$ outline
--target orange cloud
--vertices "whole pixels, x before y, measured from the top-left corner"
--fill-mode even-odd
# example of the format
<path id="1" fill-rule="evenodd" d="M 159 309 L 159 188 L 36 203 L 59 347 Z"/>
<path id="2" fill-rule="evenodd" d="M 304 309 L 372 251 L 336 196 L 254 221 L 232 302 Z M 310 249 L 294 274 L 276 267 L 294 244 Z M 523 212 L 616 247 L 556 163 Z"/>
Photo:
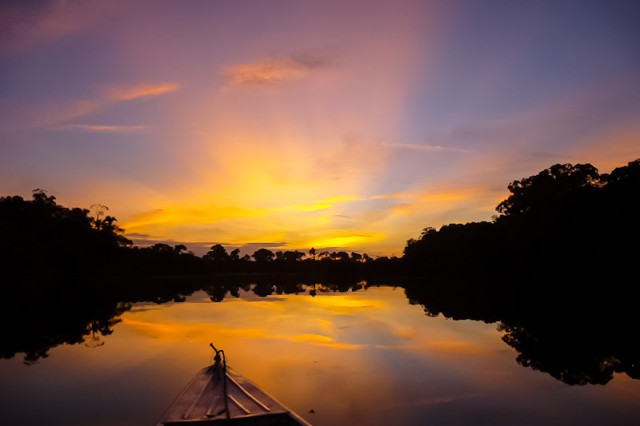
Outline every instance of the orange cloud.
<path id="1" fill-rule="evenodd" d="M 268 60 L 253 64 L 239 65 L 228 67 L 222 72 L 231 85 L 236 86 L 268 85 L 303 78 L 307 73 L 307 69 L 301 64 L 289 59 L 281 60 Z"/>
<path id="2" fill-rule="evenodd" d="M 390 207 L 390 211 L 397 215 L 404 216 L 411 216 L 415 214 L 423 214 L 427 212 L 432 213 L 450 209 L 455 206 L 465 202 L 472 201 L 487 195 L 487 188 L 478 186 L 447 189 L 435 189 L 437 190 L 424 189 L 405 192 L 400 192 L 392 194 L 385 194 L 373 196 L 372 199 L 400 199 L 404 201 L 399 204 L 395 204 Z"/>
<path id="3" fill-rule="evenodd" d="M 66 126 L 62 126 L 61 129 L 66 130 L 70 129 L 75 130 L 94 132 L 121 133 L 138 132 L 143 131 L 148 127 L 140 125 L 125 126 L 103 125 L 76 124 L 71 124 Z"/>
<path id="4" fill-rule="evenodd" d="M 140 97 L 155 96 L 174 91 L 180 86 L 175 83 L 166 83 L 158 85 L 146 84 L 124 87 L 109 87 L 104 89 L 105 97 L 114 102 L 121 101 L 132 100 Z"/>
<path id="5" fill-rule="evenodd" d="M 254 202 L 251 198 L 235 200 L 227 199 L 228 206 L 211 204 L 205 199 L 197 205 L 189 204 L 176 200 L 122 223 L 122 227 L 130 233 L 154 234 L 163 232 L 175 240 L 208 241 L 225 241 L 231 244 L 244 244 L 250 241 L 285 241 L 295 247 L 337 247 L 356 246 L 361 243 L 379 241 L 384 237 L 381 232 L 372 232 L 365 228 L 331 229 L 332 224 L 336 221 L 334 210 L 344 203 L 361 200 L 354 196 L 340 196 L 307 203 L 281 206 L 253 207 Z M 219 202 L 225 202 L 225 196 L 221 194 Z"/>
<path id="6" fill-rule="evenodd" d="M 316 49 L 312 49 L 307 51 L 285 57 L 267 59 L 256 63 L 235 65 L 223 68 L 222 74 L 232 86 L 254 86 L 269 85 L 305 78 L 312 69 L 323 68 L 329 66 L 331 62 L 328 58 L 326 51 Z"/>
<path id="7" fill-rule="evenodd" d="M 94 96 L 81 99 L 67 99 L 38 101 L 26 103 L 16 103 L 5 101 L 0 103 L 0 129 L 33 128 L 39 128 L 53 126 L 86 116 L 100 109 L 118 102 L 131 100 L 143 97 L 159 95 L 176 90 L 179 86 L 173 82 L 159 85 L 145 84 L 126 87 L 108 87 L 98 94 Z M 77 124 L 69 124 L 57 127 L 57 130 L 82 130 L 96 132 L 119 132 L 140 131 L 145 126 L 121 126 Z"/>

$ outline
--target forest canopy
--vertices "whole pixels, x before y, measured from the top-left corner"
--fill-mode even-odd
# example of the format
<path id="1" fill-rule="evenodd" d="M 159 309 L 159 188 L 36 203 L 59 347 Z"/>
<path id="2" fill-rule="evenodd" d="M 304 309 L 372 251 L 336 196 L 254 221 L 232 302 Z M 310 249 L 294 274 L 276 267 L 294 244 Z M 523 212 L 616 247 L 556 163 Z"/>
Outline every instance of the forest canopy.
<path id="1" fill-rule="evenodd" d="M 536 175 L 509 183 L 510 196 L 495 208 L 501 214 L 492 221 L 445 225 L 439 229 L 425 228 L 419 238 L 409 240 L 404 250 L 404 261 L 411 274 L 463 278 L 491 281 L 494 286 L 501 286 L 506 278 L 519 278 L 524 272 L 528 279 L 538 279 L 541 284 L 561 278 L 575 283 L 583 279 L 624 280 L 631 277 L 633 261 L 637 259 L 640 230 L 640 159 L 614 170 L 609 174 L 599 174 L 597 169 L 589 164 L 557 164 Z"/>
<path id="2" fill-rule="evenodd" d="M 518 352 L 517 363 L 546 372 L 568 384 L 607 383 L 615 373 L 623 372 L 638 379 L 640 355 L 633 334 L 638 325 L 636 301 L 630 294 L 636 284 L 635 263 L 639 255 L 640 159 L 604 175 L 590 165 L 559 164 L 509 184 L 510 195 L 496 207 L 500 215 L 490 222 L 476 222 L 425 228 L 418 239 L 409 240 L 402 259 L 382 257 L 375 259 L 356 252 L 316 250 L 272 251 L 262 247 L 249 256 L 215 243 L 203 257 L 194 256 L 185 245 L 156 244 L 146 248 L 133 247 L 105 206 L 97 205 L 90 210 L 63 207 L 43 191 L 35 190 L 31 201 L 15 196 L 0 197 L 0 259 L 2 263 L 0 331 L 8 337 L 0 347 L 0 357 L 10 357 L 24 351 L 26 362 L 35 362 L 59 343 L 77 343 L 111 333 L 121 314 L 137 301 L 179 302 L 198 289 L 204 290 L 214 303 L 248 290 L 262 297 L 272 294 L 326 291 L 352 291 L 375 283 L 402 285 L 410 302 L 422 305 L 427 315 L 498 323 L 505 342 Z"/>
<path id="3" fill-rule="evenodd" d="M 94 205 L 91 210 L 59 206 L 54 197 L 41 190 L 34 190 L 32 201 L 16 196 L 0 197 L 0 255 L 5 276 L 15 274 L 42 275 L 131 274 L 197 274 L 223 272 L 241 273 L 245 272 L 359 274 L 400 274 L 446 278 L 472 279 L 478 282 L 491 282 L 493 287 L 500 288 L 508 277 L 526 273 L 528 278 L 546 281 L 549 276 L 563 277 L 573 282 L 593 278 L 625 280 L 629 278 L 631 261 L 637 256 L 637 243 L 628 248 L 628 241 L 637 242 L 639 236 L 640 160 L 636 160 L 607 174 L 601 174 L 590 164 L 557 164 L 534 175 L 508 184 L 510 195 L 495 208 L 500 213 L 493 221 L 445 225 L 438 230 L 427 226 L 418 238 L 407 241 L 402 259 L 382 257 L 374 259 L 366 254 L 343 251 L 298 250 L 274 251 L 264 248 L 242 256 L 237 248 L 229 252 L 220 244 L 216 244 L 202 257 L 194 256 L 183 243 L 173 246 L 161 243 L 145 248 L 133 247 L 105 206 Z"/>

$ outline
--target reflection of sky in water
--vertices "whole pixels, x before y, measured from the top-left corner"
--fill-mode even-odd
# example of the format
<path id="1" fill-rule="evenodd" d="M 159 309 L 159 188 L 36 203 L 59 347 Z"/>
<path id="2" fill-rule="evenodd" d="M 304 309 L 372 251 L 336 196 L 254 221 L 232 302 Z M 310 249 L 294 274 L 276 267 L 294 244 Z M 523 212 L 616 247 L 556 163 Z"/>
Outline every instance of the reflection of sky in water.
<path id="1" fill-rule="evenodd" d="M 606 386 L 569 387 L 545 374 L 515 364 L 515 352 L 501 341 L 494 324 L 426 317 L 420 306 L 409 306 L 402 289 L 372 288 L 354 293 L 320 293 L 314 298 L 304 295 L 274 295 L 262 299 L 250 293 L 213 304 L 204 292 L 196 293 L 185 302 L 162 305 L 140 304 L 124 315 L 113 335 L 103 338 L 105 345 L 94 349 L 86 346 L 62 346 L 51 350 L 50 357 L 33 366 L 23 366 L 20 357 L 0 362 L 2 413 L 2 424 L 35 424 L 53 418 L 48 424 L 153 424 L 184 385 L 210 359 L 209 341 L 227 352 L 229 364 L 314 424 L 519 424 L 634 424 L 640 417 L 640 383 L 619 375 Z"/>

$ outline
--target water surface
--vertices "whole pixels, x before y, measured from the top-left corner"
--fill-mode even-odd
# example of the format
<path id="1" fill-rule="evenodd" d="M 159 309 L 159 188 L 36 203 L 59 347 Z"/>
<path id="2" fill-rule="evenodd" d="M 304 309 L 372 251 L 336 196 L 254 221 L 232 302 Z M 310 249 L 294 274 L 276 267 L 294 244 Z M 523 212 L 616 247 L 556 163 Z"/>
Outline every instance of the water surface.
<path id="1" fill-rule="evenodd" d="M 516 364 L 517 352 L 501 340 L 503 334 L 495 324 L 467 320 L 459 321 L 425 315 L 423 306 L 409 304 L 403 288 L 371 287 L 352 291 L 291 294 L 272 294 L 262 298 L 252 291 L 240 290 L 237 297 L 226 295 L 223 301 L 215 304 L 204 290 L 195 292 L 182 303 L 136 303 L 113 328 L 113 335 L 89 337 L 84 344 L 56 346 L 33 365 L 25 365 L 19 353 L 14 359 L 0 360 L 1 402 L 0 423 L 15 425 L 57 424 L 66 425 L 153 425 L 190 378 L 211 359 L 210 341 L 227 352 L 229 364 L 314 425 L 389 424 L 422 425 L 543 425 L 636 425 L 640 419 L 640 382 L 618 373 L 607 385 L 570 386 L 542 372 Z"/>

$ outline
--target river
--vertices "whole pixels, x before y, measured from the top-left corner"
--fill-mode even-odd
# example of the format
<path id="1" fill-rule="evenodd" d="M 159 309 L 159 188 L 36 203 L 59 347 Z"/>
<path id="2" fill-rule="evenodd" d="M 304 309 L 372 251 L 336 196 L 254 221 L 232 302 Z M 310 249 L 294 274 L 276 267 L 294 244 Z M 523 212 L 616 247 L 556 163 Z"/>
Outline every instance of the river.
<path id="1" fill-rule="evenodd" d="M 516 363 L 517 351 L 504 342 L 497 324 L 426 315 L 422 305 L 410 303 L 402 287 L 361 285 L 342 291 L 330 291 L 322 286 L 302 287 L 299 294 L 272 293 L 260 296 L 248 286 L 216 303 L 206 291 L 197 290 L 181 302 L 135 303 L 113 325 L 111 335 L 89 334 L 83 343 L 54 345 L 45 356 L 25 365 L 21 352 L 12 358 L 0 360 L 0 423 L 6 425 L 153 425 L 197 370 L 207 365 L 211 356 L 210 341 L 227 352 L 228 364 L 314 425 L 579 425 L 637 425 L 640 420 L 640 381 L 618 372 L 606 385 L 569 385 L 544 372 Z"/>

